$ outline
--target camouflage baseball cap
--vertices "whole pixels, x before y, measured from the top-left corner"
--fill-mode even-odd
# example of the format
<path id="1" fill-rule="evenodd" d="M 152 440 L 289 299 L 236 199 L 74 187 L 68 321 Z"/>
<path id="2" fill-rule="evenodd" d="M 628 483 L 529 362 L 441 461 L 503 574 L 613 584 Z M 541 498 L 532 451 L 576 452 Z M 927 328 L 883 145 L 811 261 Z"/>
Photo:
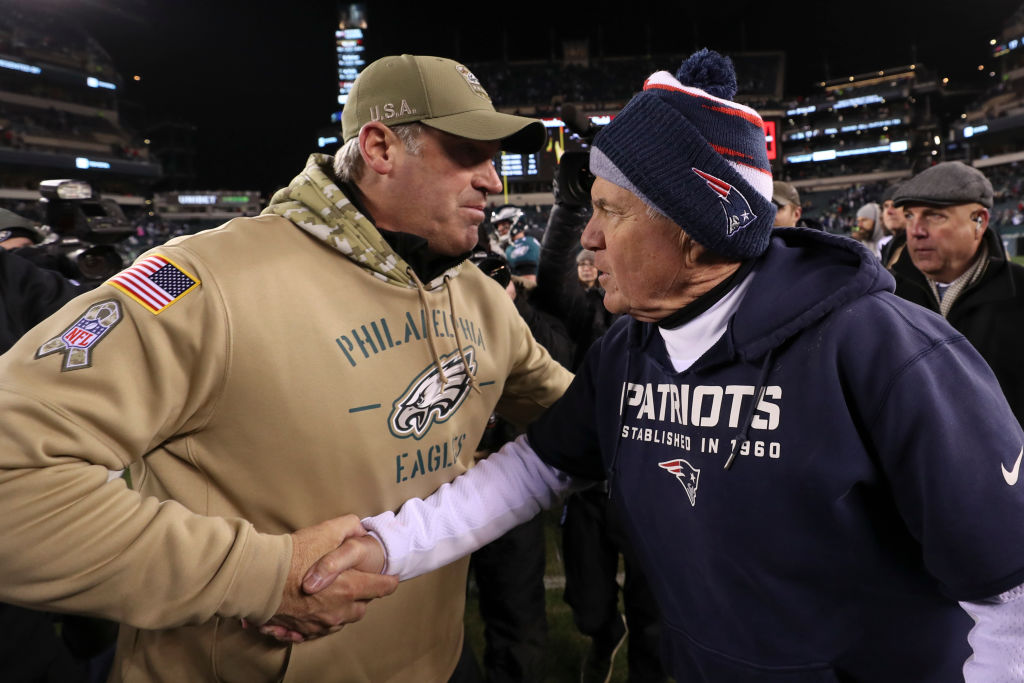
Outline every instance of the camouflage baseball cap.
<path id="1" fill-rule="evenodd" d="M 356 79 L 342 113 L 342 134 L 345 141 L 357 136 L 362 126 L 371 121 L 380 121 L 387 125 L 417 122 L 448 133 L 475 140 L 501 140 L 503 149 L 514 152 L 529 153 L 538 151 L 545 142 L 546 132 L 540 120 L 496 112 L 488 94 L 470 70 L 460 63 L 441 57 L 407 55 L 383 57 L 370 64 Z"/>

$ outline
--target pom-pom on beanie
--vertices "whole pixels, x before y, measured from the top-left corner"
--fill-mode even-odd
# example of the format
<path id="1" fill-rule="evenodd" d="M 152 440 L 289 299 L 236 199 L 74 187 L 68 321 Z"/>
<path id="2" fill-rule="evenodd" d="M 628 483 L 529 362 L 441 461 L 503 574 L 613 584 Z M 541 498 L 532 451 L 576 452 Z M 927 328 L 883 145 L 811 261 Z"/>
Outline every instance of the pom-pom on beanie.
<path id="1" fill-rule="evenodd" d="M 674 77 L 663 70 L 650 75 L 641 91 L 596 136 L 590 156 L 591 173 L 628 190 L 650 207 L 671 219 L 700 244 L 723 257 L 741 260 L 759 256 L 767 247 L 777 208 L 771 202 L 773 186 L 762 119 L 755 110 L 732 101 L 737 89 L 735 72 L 731 59 L 704 48 L 684 61 Z"/>

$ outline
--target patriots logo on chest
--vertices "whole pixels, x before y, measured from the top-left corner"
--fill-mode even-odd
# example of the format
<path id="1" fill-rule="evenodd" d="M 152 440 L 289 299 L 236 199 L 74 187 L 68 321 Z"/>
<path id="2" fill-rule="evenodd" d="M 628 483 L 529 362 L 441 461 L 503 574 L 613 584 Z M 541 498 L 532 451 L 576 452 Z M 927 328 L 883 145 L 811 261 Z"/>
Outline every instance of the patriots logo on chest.
<path id="1" fill-rule="evenodd" d="M 692 506 L 695 506 L 696 495 L 699 482 L 700 469 L 694 468 L 688 461 L 680 459 L 675 460 L 660 462 L 659 466 L 676 476 L 678 480 L 683 487 Z"/>
<path id="2" fill-rule="evenodd" d="M 443 383 L 437 366 L 432 364 L 421 373 L 394 403 L 389 419 L 389 426 L 393 434 L 401 438 L 422 438 L 434 423 L 443 423 L 453 415 L 463 403 L 471 388 L 470 379 L 478 372 L 474 347 L 466 346 L 461 357 L 457 350 L 441 358 L 441 364 L 447 381 Z"/>
<path id="3" fill-rule="evenodd" d="M 696 168 L 692 168 L 693 172 L 705 180 L 707 185 L 717 196 L 724 211 L 727 223 L 726 236 L 731 236 L 736 232 L 744 228 L 756 219 L 757 215 L 753 212 L 748 201 L 736 187 L 718 178 Z"/>

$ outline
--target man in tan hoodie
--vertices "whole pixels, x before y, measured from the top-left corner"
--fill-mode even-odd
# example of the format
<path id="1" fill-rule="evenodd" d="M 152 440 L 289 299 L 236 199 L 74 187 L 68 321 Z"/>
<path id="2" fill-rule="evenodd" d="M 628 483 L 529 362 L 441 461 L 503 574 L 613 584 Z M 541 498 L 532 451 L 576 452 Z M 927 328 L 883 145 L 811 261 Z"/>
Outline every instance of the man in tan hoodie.
<path id="1" fill-rule="evenodd" d="M 122 623 L 112 678 L 127 681 L 443 681 L 459 675 L 466 562 L 458 562 L 403 585 L 390 600 L 366 604 L 395 590 L 394 578 L 352 571 L 323 595 L 306 596 L 298 584 L 307 566 L 347 536 L 363 533 L 357 518 L 397 508 L 407 499 L 428 494 L 472 466 L 474 448 L 492 411 L 525 425 L 559 397 L 571 378 L 535 341 L 503 290 L 464 258 L 476 241 L 487 195 L 502 188 L 491 159 L 499 150 L 536 151 L 546 137 L 540 121 L 497 113 L 474 74 L 453 60 L 405 55 L 378 60 L 360 75 L 343 113 L 344 146 L 335 159 L 317 154 L 258 218 L 242 218 L 153 249 L 108 282 L 72 301 L 28 334 L 0 360 L 0 573 L 0 601 L 102 616 Z M 270 622 L 312 637 L 282 644 L 247 626 Z M 131 486 L 107 473 L 128 468 Z"/>

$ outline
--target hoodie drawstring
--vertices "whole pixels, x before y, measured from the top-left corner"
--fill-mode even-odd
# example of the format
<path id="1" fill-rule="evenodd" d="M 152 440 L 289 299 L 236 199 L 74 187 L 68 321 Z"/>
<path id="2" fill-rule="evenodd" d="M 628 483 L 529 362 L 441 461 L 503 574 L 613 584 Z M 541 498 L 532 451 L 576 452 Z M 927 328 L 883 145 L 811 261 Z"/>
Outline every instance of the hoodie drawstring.
<path id="1" fill-rule="evenodd" d="M 449 283 L 450 276 L 444 275 L 443 283 L 448 293 L 449 309 L 456 340 L 457 352 L 462 362 L 471 387 L 479 393 L 480 389 L 478 381 L 471 371 L 469 362 L 464 353 L 455 312 L 453 291 Z M 444 371 L 430 324 L 426 324 L 427 339 L 431 354 L 437 368 L 442 386 L 446 385 L 449 380 Z M 426 290 L 422 282 L 411 268 L 407 268 L 407 272 L 416 286 L 425 320 L 429 317 L 429 307 L 426 296 Z"/>
<path id="2" fill-rule="evenodd" d="M 446 274 L 443 279 L 443 282 L 448 294 L 449 304 L 449 310 L 455 335 L 457 350 L 464 367 L 469 380 L 470 387 L 478 393 L 481 392 L 478 381 L 470 369 L 469 363 L 464 353 L 455 311 L 453 291 L 449 283 L 451 277 Z"/>
<path id="3" fill-rule="evenodd" d="M 607 493 L 607 497 L 611 500 L 613 488 L 612 485 L 616 472 L 621 447 L 624 419 L 625 421 L 624 409 L 628 391 L 626 383 L 624 383 L 620 396 L 618 426 L 616 433 L 615 447 L 608 467 L 606 479 Z M 628 379 L 631 376 L 630 371 L 632 355 L 627 348 L 626 355 L 626 369 L 624 377 Z"/>
<path id="4" fill-rule="evenodd" d="M 745 416 L 742 428 L 735 439 L 729 456 L 723 468 L 729 470 L 739 450 L 747 439 L 755 411 L 760 402 L 763 397 L 770 368 L 773 358 L 771 349 L 767 354 L 760 373 L 753 397 L 753 400 Z"/>
<path id="5" fill-rule="evenodd" d="M 436 346 L 436 342 L 432 333 L 429 321 L 429 308 L 426 296 L 426 291 L 423 284 L 416 274 L 411 268 L 407 268 L 406 272 L 411 278 L 416 286 L 420 301 L 422 310 L 424 317 L 428 343 L 429 348 L 439 374 L 442 386 L 445 386 L 449 380 L 444 372 Z"/>

